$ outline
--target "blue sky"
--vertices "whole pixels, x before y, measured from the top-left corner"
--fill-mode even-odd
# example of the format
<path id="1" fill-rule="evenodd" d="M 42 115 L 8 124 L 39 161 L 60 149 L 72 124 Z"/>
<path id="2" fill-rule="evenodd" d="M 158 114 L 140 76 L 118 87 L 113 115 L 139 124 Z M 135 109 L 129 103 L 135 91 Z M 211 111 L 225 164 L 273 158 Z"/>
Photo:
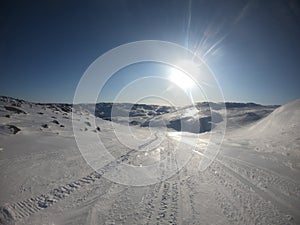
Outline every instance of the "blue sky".
<path id="1" fill-rule="evenodd" d="M 38 102 L 71 102 L 77 85 L 81 77 L 90 64 L 102 54 L 122 44 L 134 41 L 145 40 L 160 40 L 172 42 L 186 47 L 203 58 L 213 71 L 223 91 L 226 101 L 254 102 L 266 104 L 282 104 L 300 97 L 299 91 L 300 81 L 300 4 L 295 0 L 285 0 L 265 1 L 255 0 L 249 1 L 239 0 L 217 1 L 181 1 L 177 0 L 161 1 L 114 0 L 61 1 L 57 0 L 49 1 L 7 1 L 0 2 L 0 74 L 1 78 L 0 87 L 0 94 Z M 106 85 L 107 90 L 103 100 L 109 100 L 112 93 L 116 93 L 127 83 L 138 78 L 141 68 L 136 68 L 135 72 L 129 69 L 131 73 L 138 74 L 122 81 L 118 79 Z M 132 93 L 128 93 L 127 98 L 130 94 L 143 95 L 143 88 Z M 154 73 L 160 73 L 158 69 L 154 69 Z"/>
<path id="2" fill-rule="evenodd" d="M 187 89 L 183 88 L 181 82 L 186 82 L 187 77 L 188 75 L 181 71 L 163 63 L 151 62 L 142 62 L 133 64 L 120 70 L 112 76 L 110 78 L 101 91 L 98 97 L 98 102 L 119 102 L 152 103 L 162 105 L 173 105 L 177 106 L 193 104 L 193 101 L 207 101 L 201 90 L 200 91 L 191 79 Z M 175 79 L 179 76 L 184 76 L 183 79 L 173 80 L 175 75 Z"/>

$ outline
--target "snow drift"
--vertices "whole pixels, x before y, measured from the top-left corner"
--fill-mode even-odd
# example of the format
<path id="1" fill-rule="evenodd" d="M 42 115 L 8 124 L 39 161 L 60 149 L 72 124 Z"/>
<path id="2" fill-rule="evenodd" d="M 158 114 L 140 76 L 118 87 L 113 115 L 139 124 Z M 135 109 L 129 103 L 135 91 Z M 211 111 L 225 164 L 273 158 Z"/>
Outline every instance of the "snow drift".
<path id="1" fill-rule="evenodd" d="M 275 137 L 279 135 L 283 135 L 287 134 L 291 135 L 291 133 L 295 134 L 299 137 L 300 125 L 300 98 L 298 100 L 288 103 L 280 107 L 273 111 L 270 115 L 263 119 L 259 121 L 249 129 L 250 132 L 255 131 L 253 135 L 262 135 L 270 137 Z"/>

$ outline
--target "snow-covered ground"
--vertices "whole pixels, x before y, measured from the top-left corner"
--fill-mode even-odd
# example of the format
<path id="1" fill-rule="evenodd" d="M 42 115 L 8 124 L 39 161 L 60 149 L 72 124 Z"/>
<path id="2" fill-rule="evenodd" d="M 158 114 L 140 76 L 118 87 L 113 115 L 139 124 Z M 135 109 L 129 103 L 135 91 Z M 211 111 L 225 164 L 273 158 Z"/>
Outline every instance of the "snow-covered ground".
<path id="1" fill-rule="evenodd" d="M 0 102 L 0 171 L 1 175 L 0 192 L 0 224 L 141 224 L 300 224 L 300 120 L 300 100 L 279 107 L 244 104 L 227 104 L 227 113 L 228 129 L 218 155 L 206 170 L 200 170 L 199 165 L 207 156 L 206 148 L 211 141 L 212 131 L 200 133 L 178 132 L 171 126 L 162 130 L 163 125 L 171 121 L 178 120 L 178 112 L 181 117 L 197 118 L 208 115 L 204 104 L 197 107 L 205 109 L 200 113 L 194 112 L 191 108 L 177 112 L 167 108 L 151 107 L 138 107 L 134 113 L 135 125 L 130 126 L 131 133 L 125 132 L 128 128 L 123 121 L 117 124 L 113 122 L 94 117 L 93 113 L 84 107 L 72 118 L 71 106 L 55 104 L 38 104 L 1 97 Z M 109 178 L 115 177 L 123 164 L 145 166 L 161 162 L 164 158 L 170 160 L 176 174 L 162 178 L 148 185 L 139 185 L 135 186 L 120 184 L 124 178 L 120 177 L 120 182 Z M 104 145 L 99 151 L 108 150 L 112 157 L 103 157 L 96 172 L 87 163 L 79 150 L 75 139 L 72 125 L 87 138 L 97 135 Z M 191 155 L 190 160 L 181 168 L 178 164 L 178 156 L 176 150 L 181 154 Z M 162 118 L 163 123 L 152 123 L 151 129 L 147 126 L 139 126 L 155 117 Z M 131 141 L 133 136 L 140 140 L 138 143 Z M 119 133 L 116 137 L 116 127 Z"/>

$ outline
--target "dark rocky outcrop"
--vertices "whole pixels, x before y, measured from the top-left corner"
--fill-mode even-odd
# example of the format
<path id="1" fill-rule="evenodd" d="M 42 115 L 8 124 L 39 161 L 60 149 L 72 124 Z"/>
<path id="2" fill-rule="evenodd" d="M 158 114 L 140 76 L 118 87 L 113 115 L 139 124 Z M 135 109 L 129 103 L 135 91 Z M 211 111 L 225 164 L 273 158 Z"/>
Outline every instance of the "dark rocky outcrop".
<path id="1" fill-rule="evenodd" d="M 5 109 L 9 111 L 11 111 L 18 114 L 28 114 L 26 112 L 16 107 L 12 106 L 4 106 Z"/>
<path id="2" fill-rule="evenodd" d="M 0 128 L 0 133 L 7 135 L 8 134 L 17 134 L 20 130 L 21 132 L 21 129 L 14 125 L 9 125 L 10 124 L 6 125 L 1 125 Z"/>
<path id="3" fill-rule="evenodd" d="M 48 124 L 42 124 L 41 127 L 44 128 L 49 128 Z"/>

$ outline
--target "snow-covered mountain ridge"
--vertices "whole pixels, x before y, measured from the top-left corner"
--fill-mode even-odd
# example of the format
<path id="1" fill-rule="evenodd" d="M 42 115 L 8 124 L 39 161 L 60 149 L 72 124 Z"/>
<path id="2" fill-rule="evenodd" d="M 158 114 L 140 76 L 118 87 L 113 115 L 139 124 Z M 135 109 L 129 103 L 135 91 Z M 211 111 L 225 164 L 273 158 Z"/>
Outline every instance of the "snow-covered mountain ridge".
<path id="1" fill-rule="evenodd" d="M 201 102 L 191 106 L 177 107 L 154 105 L 122 103 L 97 103 L 96 105 L 88 104 L 82 104 L 74 106 L 105 120 L 137 126 L 148 127 L 149 125 L 157 127 L 165 126 L 176 131 L 185 131 L 195 133 L 200 133 L 210 131 L 213 126 L 211 121 L 212 113 L 217 119 L 213 122 L 218 122 L 223 120 L 224 113 L 221 109 L 220 104 L 209 102 Z M 227 111 L 226 115 L 227 123 L 227 128 L 230 129 L 247 125 L 259 120 L 265 117 L 279 106 L 265 106 L 253 103 L 235 103 L 229 102 L 225 104 Z M 37 113 L 42 116 L 43 110 L 49 109 L 53 112 L 62 113 L 64 114 L 72 112 L 72 104 L 52 103 L 34 103 L 26 101 L 3 96 L 0 96 L 0 116 L 8 117 L 14 114 L 18 114 Z M 199 124 L 199 126 L 194 127 L 194 124 Z"/>

